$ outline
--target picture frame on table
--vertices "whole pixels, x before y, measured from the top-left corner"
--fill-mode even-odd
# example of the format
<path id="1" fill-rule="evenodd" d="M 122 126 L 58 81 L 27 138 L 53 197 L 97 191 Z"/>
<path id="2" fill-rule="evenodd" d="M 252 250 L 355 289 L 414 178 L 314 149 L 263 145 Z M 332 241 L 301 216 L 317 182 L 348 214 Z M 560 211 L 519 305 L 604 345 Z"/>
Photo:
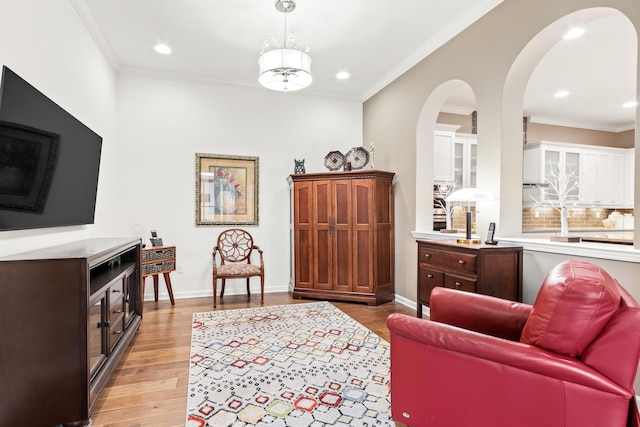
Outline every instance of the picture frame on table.
<path id="1" fill-rule="evenodd" d="M 196 153 L 196 190 L 195 221 L 197 226 L 240 225 L 258 225 L 259 217 L 259 157 Z"/>

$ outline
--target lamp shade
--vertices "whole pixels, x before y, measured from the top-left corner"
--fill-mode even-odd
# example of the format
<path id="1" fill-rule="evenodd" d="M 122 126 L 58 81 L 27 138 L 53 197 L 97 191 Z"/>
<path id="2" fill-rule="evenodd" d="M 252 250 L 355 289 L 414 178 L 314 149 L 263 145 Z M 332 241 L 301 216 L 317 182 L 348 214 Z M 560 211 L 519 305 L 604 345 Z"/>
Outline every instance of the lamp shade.
<path id="1" fill-rule="evenodd" d="M 292 48 L 277 48 L 263 52 L 259 58 L 259 80 L 260 84 L 269 89 L 280 91 L 295 91 L 305 88 L 310 85 L 312 81 L 311 68 L 311 58 L 307 53 L 301 50 Z"/>
<path id="2" fill-rule="evenodd" d="M 477 201 L 494 200 L 493 196 L 489 193 L 483 190 L 477 188 L 470 187 L 466 188 L 463 188 L 452 193 L 446 198 L 446 202 L 470 202 Z"/>
<path id="3" fill-rule="evenodd" d="M 490 200 L 494 199 L 492 195 L 486 191 L 471 187 L 468 187 L 455 191 L 445 198 L 447 202 L 465 202 L 469 204 L 466 213 L 466 238 L 457 239 L 458 243 L 480 243 L 480 240 L 472 238 L 472 221 L 470 207 L 471 202 Z"/>

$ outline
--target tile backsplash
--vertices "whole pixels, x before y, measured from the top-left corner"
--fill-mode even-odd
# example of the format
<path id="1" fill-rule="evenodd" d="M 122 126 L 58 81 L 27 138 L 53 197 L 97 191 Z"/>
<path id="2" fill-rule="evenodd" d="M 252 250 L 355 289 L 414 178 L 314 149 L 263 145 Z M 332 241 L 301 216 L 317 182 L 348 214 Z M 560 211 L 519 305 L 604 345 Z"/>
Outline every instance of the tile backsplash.
<path id="1" fill-rule="evenodd" d="M 609 214 L 615 211 L 619 212 L 623 215 L 627 213 L 634 214 L 634 209 L 616 209 L 594 208 L 575 208 L 570 211 L 568 219 L 569 230 L 603 229 L 602 220 L 607 218 Z M 560 215 L 558 211 L 549 207 L 522 208 L 522 224 L 523 232 L 547 230 L 552 231 L 559 231 L 560 227 Z M 460 230 L 465 230 L 466 226 L 466 209 L 455 207 L 453 218 L 453 228 Z M 475 232 L 475 212 L 472 208 L 472 218 L 473 228 Z"/>
<path id="2" fill-rule="evenodd" d="M 611 212 L 617 211 L 622 214 L 629 213 L 633 214 L 634 209 L 616 209 L 594 208 L 574 208 L 569 213 L 568 220 L 569 230 L 576 229 L 582 230 L 592 228 L 600 229 L 604 228 L 602 220 L 607 218 Z M 560 230 L 560 215 L 558 211 L 552 208 L 546 207 L 534 207 L 532 208 L 523 208 L 522 213 L 522 222 L 523 232 L 530 230 Z"/>

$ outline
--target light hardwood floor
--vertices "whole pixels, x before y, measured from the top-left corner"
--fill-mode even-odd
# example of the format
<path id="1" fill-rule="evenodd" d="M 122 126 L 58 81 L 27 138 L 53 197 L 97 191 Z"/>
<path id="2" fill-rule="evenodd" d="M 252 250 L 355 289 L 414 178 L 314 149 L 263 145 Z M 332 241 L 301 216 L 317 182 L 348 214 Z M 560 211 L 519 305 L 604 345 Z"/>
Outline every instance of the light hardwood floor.
<path id="1" fill-rule="evenodd" d="M 185 418 L 189 364 L 192 313 L 212 311 L 212 298 L 178 299 L 173 307 L 168 300 L 145 302 L 141 328 L 113 375 L 92 413 L 93 427 L 105 426 L 114 427 L 161 427 L 184 426 Z M 385 318 L 391 313 L 398 312 L 415 315 L 415 311 L 395 302 L 374 306 L 355 303 L 332 302 L 337 307 L 384 339 L 390 340 Z M 249 301 L 246 295 L 229 295 L 224 297 L 224 301 L 218 303 L 218 310 L 259 307 L 259 295 L 252 294 Z M 314 300 L 294 300 L 286 293 L 265 294 L 264 306 L 310 302 Z"/>

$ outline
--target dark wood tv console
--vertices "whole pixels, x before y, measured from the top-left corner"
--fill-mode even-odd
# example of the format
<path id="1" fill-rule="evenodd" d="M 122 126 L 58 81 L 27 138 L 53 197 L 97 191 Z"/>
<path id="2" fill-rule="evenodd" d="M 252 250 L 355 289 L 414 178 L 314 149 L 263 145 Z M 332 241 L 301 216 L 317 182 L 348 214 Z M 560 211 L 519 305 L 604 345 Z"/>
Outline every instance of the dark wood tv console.
<path id="1" fill-rule="evenodd" d="M 80 426 L 89 424 L 91 410 L 139 327 L 142 317 L 141 280 L 141 243 L 139 239 L 119 238 L 95 238 L 13 255 L 0 258 L 0 324 L 3 330 L 0 346 L 0 426 Z"/>

